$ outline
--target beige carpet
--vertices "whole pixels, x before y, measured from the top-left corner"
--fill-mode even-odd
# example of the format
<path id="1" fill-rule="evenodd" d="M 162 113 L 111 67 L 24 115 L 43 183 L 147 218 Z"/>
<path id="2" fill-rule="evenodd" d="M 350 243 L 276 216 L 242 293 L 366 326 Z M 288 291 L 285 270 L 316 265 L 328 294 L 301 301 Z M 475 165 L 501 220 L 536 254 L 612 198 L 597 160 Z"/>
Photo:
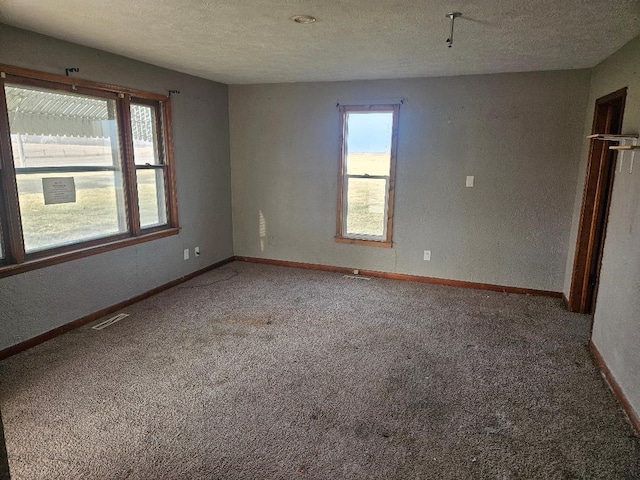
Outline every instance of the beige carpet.
<path id="1" fill-rule="evenodd" d="M 100 332 L 86 326 L 0 363 L 0 401 L 11 470 L 14 479 L 640 479 L 640 444 L 588 353 L 589 317 L 566 313 L 559 300 L 378 279 L 352 280 L 337 274 L 235 262 L 124 310 L 131 316 Z"/>

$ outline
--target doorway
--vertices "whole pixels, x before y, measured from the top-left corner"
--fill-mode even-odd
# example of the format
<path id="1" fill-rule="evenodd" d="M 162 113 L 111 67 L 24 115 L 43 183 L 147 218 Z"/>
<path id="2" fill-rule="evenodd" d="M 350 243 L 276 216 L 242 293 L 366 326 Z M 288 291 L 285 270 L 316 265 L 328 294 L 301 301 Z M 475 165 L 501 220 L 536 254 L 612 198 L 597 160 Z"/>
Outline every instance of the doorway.
<path id="1" fill-rule="evenodd" d="M 600 272 L 616 164 L 617 152 L 609 149 L 612 141 L 592 139 L 590 145 L 576 247 L 568 305 L 570 311 L 590 314 L 594 311 L 599 282 Z M 624 88 L 596 100 L 592 130 L 592 134 L 602 134 L 619 135 L 621 132 L 627 88 Z"/>

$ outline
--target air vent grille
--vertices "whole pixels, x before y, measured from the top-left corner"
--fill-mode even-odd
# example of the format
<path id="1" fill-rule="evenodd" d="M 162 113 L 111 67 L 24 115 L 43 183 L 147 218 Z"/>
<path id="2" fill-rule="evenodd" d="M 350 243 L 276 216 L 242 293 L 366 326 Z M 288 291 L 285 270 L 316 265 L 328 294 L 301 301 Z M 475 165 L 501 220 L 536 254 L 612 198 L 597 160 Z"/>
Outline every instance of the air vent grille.
<path id="1" fill-rule="evenodd" d="M 101 322 L 93 326 L 92 329 L 97 330 L 102 330 L 125 318 L 129 316 L 129 314 L 123 313 L 122 313 Z"/>

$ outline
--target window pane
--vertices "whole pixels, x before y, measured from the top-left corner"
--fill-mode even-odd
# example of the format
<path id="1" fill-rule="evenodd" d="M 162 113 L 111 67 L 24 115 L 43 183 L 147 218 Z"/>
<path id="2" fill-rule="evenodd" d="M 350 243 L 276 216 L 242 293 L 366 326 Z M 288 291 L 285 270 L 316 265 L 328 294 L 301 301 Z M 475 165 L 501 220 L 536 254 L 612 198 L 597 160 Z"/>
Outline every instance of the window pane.
<path id="1" fill-rule="evenodd" d="M 133 141 L 134 156 L 135 164 L 140 165 L 150 164 L 151 165 L 160 164 L 158 152 L 156 124 L 156 113 L 153 107 L 145 105 L 131 104 L 131 122 Z"/>
<path id="2" fill-rule="evenodd" d="M 157 168 L 153 169 L 137 169 L 137 175 L 139 204 L 141 228 L 146 228 L 159 225 L 167 224 L 164 191 L 164 173 L 163 169 Z"/>
<path id="3" fill-rule="evenodd" d="M 115 100 L 37 88 L 6 85 L 5 88 L 25 247 L 26 253 L 111 235 L 126 231 L 127 227 Z"/>
<path id="4" fill-rule="evenodd" d="M 347 113 L 346 163 L 347 174 L 358 175 L 371 175 L 388 176 L 390 169 L 390 158 L 393 122 L 393 112 L 354 113 Z"/>
<path id="5" fill-rule="evenodd" d="M 347 178 L 347 209 L 346 234 L 351 235 L 358 234 L 376 236 L 383 236 L 386 217 L 386 202 L 387 180 L 383 179 L 351 178 Z"/>
<path id="6" fill-rule="evenodd" d="M 59 173 L 52 174 L 22 173 L 17 175 L 17 180 L 25 246 L 26 251 L 30 252 L 111 235 L 126 231 L 126 224 L 124 214 L 120 215 L 118 205 L 122 192 L 114 178 L 114 172 L 74 172 L 61 177 Z M 43 179 L 57 179 L 59 178 L 72 178 L 76 193 L 75 202 L 45 204 L 43 192 Z"/>

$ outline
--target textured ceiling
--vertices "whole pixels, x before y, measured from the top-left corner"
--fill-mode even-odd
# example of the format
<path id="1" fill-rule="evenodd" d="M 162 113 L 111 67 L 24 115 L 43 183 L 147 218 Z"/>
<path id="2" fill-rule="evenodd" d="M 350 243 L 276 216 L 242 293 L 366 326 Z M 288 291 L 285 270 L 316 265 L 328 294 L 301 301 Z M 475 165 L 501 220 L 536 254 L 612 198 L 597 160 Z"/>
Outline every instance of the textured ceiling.
<path id="1" fill-rule="evenodd" d="M 210 79 L 230 84 L 394 78 L 579 68 L 592 67 L 640 33 L 640 0 L 340 0 L 45 0 L 0 0 L 0 22 Z M 449 24 L 444 14 L 453 10 L 463 11 L 463 17 L 456 20 L 453 49 L 446 46 Z M 294 14 L 309 14 L 317 17 L 317 23 L 302 26 L 287 19 Z"/>

